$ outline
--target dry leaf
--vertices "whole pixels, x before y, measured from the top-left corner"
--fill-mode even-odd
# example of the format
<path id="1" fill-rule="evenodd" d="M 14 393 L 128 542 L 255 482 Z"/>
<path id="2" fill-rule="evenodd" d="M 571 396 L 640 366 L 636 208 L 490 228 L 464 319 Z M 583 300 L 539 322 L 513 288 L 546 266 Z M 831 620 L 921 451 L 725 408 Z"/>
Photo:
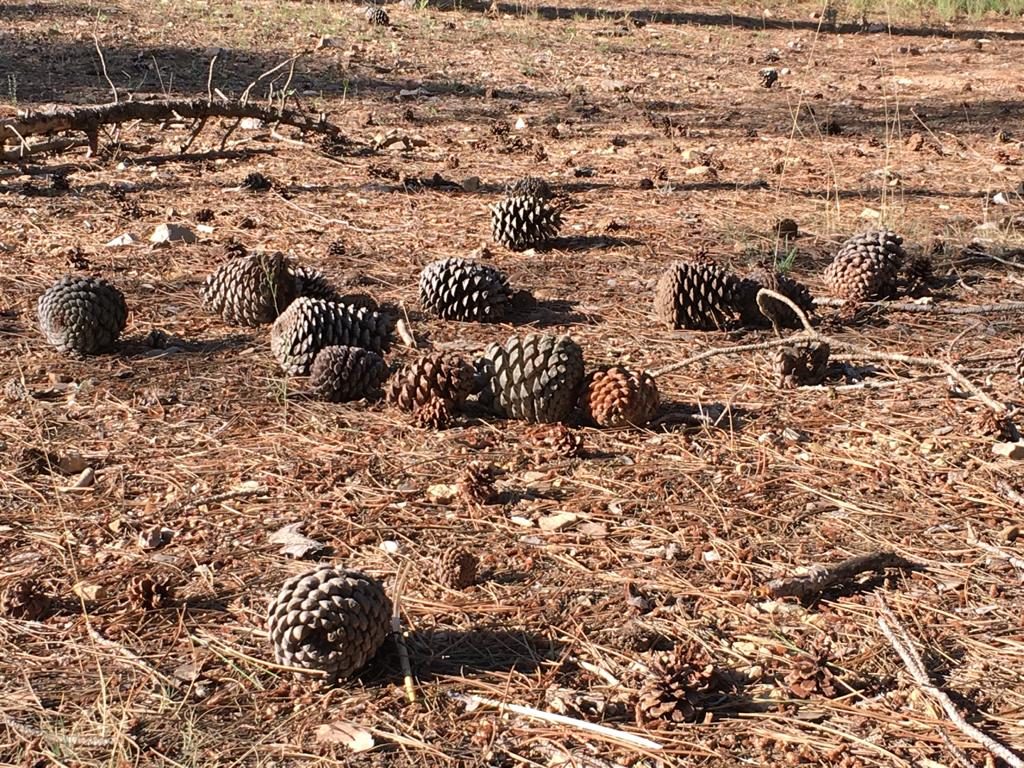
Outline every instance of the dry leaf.
<path id="1" fill-rule="evenodd" d="M 542 530 L 551 531 L 559 531 L 571 525 L 578 519 L 578 515 L 570 512 L 562 512 L 551 515 L 542 517 L 538 521 L 538 525 Z"/>
<path id="2" fill-rule="evenodd" d="M 364 752 L 374 747 L 375 743 L 373 735 L 365 729 L 357 725 L 341 721 L 321 724 L 316 730 L 316 739 L 317 743 L 341 744 L 347 747 L 354 753 Z"/>
<path id="3" fill-rule="evenodd" d="M 140 531 L 138 535 L 138 543 L 141 549 L 146 550 L 153 550 L 158 549 L 169 544 L 174 535 L 174 531 L 159 525 L 155 525 Z"/>
<path id="4" fill-rule="evenodd" d="M 297 559 L 302 559 L 324 550 L 328 546 L 322 542 L 310 538 L 300 533 L 305 523 L 300 521 L 286 525 L 270 536 L 269 542 L 283 545 L 279 552 Z"/>

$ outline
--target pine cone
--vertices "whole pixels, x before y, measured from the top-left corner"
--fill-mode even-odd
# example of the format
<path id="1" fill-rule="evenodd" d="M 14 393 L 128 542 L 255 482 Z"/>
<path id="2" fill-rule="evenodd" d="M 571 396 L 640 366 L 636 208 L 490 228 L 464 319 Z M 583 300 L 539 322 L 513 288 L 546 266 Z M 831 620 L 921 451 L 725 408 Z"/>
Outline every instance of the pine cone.
<path id="1" fill-rule="evenodd" d="M 294 375 L 306 375 L 317 353 L 326 346 L 339 345 L 361 347 L 380 354 L 390 347 L 394 321 L 391 317 L 371 310 L 300 296 L 277 319 L 272 326 L 270 343 L 272 353 L 286 373 Z"/>
<path id="2" fill-rule="evenodd" d="M 1020 387 L 1024 388 L 1024 345 L 1018 351 L 1016 361 L 1017 382 Z"/>
<path id="3" fill-rule="evenodd" d="M 250 172 L 243 180 L 241 184 L 241 188 L 254 192 L 258 192 L 270 190 L 274 183 L 260 172 Z"/>
<path id="4" fill-rule="evenodd" d="M 291 265 L 281 253 L 268 254 L 258 254 L 236 258 L 220 265 L 206 280 L 200 292 L 204 310 L 219 315 L 228 323 L 251 327 L 273 322 L 298 295 L 296 280 L 291 273 Z"/>
<path id="5" fill-rule="evenodd" d="M 775 68 L 764 68 L 759 71 L 759 76 L 762 86 L 770 89 L 779 79 L 779 71 Z"/>
<path id="6" fill-rule="evenodd" d="M 761 264 L 740 281 L 739 292 L 739 303 L 742 322 L 748 326 L 766 325 L 773 320 L 779 327 L 802 328 L 803 324 L 792 310 L 782 302 L 769 298 L 764 302 L 768 317 L 763 314 L 757 303 L 757 293 L 763 288 L 779 293 L 789 299 L 809 317 L 813 315 L 815 307 L 813 298 L 806 286 L 796 280 L 776 271 L 772 266 Z"/>
<path id="7" fill-rule="evenodd" d="M 379 7 L 371 6 L 366 8 L 365 15 L 367 22 L 373 26 L 390 26 L 390 19 L 385 9 Z"/>
<path id="8" fill-rule="evenodd" d="M 484 385 L 479 397 L 481 404 L 492 409 L 499 417 L 546 423 L 564 421 L 571 414 L 583 381 L 584 366 L 582 349 L 569 337 L 534 334 L 521 337 L 511 337 L 504 345 L 492 344 L 476 364 Z"/>
<path id="9" fill-rule="evenodd" d="M 461 590 L 473 585 L 477 579 L 478 558 L 470 552 L 460 548 L 446 548 L 437 562 L 437 578 L 440 584 L 452 589 Z"/>
<path id="10" fill-rule="evenodd" d="M 322 566 L 287 580 L 268 608 L 268 630 L 278 664 L 326 672 L 328 683 L 351 676 L 363 667 L 378 650 L 389 633 L 392 604 L 380 583 L 360 572 Z"/>
<path id="11" fill-rule="evenodd" d="M 644 371 L 634 372 L 622 366 L 615 366 L 589 374 L 586 380 L 581 398 L 582 409 L 587 419 L 601 427 L 645 426 L 653 416 L 659 404 L 659 395 L 655 379 Z"/>
<path id="12" fill-rule="evenodd" d="M 636 709 L 636 722 L 642 728 L 647 726 L 660 727 L 682 723 L 691 723 L 702 719 L 706 708 L 727 686 L 706 651 L 696 643 L 690 643 L 656 656 L 650 667 L 650 676 L 640 691 Z"/>
<path id="13" fill-rule="evenodd" d="M 111 348 L 125 327 L 128 311 L 124 296 L 114 285 L 101 278 L 65 276 L 57 281 L 40 296 L 36 305 L 40 327 L 48 342 L 60 351 L 86 355 L 100 353 Z"/>
<path id="14" fill-rule="evenodd" d="M 36 621 L 42 618 L 49 609 L 51 600 L 37 579 L 29 578 L 12 583 L 6 587 L 0 597 L 0 614 L 11 618 L 29 621 Z"/>
<path id="15" fill-rule="evenodd" d="M 560 212 L 542 198 L 529 196 L 514 196 L 506 198 L 491 208 L 492 214 L 492 233 L 496 242 L 514 251 L 522 251 L 530 248 L 541 247 L 557 236 L 561 223 Z"/>
<path id="16" fill-rule="evenodd" d="M 805 699 L 817 694 L 829 697 L 836 696 L 835 677 L 830 668 L 832 657 L 830 644 L 826 641 L 815 645 L 808 653 L 800 656 L 792 665 L 785 678 L 785 684 L 789 691 L 798 698 Z"/>
<path id="17" fill-rule="evenodd" d="M 6 380 L 2 390 L 4 400 L 11 402 L 16 402 L 29 400 L 32 396 L 29 390 L 23 381 L 16 376 Z"/>
<path id="18" fill-rule="evenodd" d="M 581 434 L 570 429 L 563 424 L 556 423 L 552 424 L 541 424 L 531 429 L 528 435 L 533 444 L 558 458 L 574 458 L 583 454 L 583 439 Z"/>
<path id="19" fill-rule="evenodd" d="M 332 301 L 338 301 L 342 303 L 346 303 L 330 283 L 324 273 L 312 267 L 306 266 L 292 266 L 290 271 L 295 282 L 295 295 Z"/>
<path id="20" fill-rule="evenodd" d="M 825 379 L 829 366 L 830 348 L 825 342 L 810 342 L 799 346 L 784 346 L 776 349 L 773 363 L 777 387 L 789 390 L 804 385 L 818 385 Z"/>
<path id="21" fill-rule="evenodd" d="M 823 277 L 830 291 L 837 296 L 854 302 L 891 296 L 896 292 L 898 274 L 905 258 L 901 237 L 889 230 L 873 230 L 852 237 L 843 244 L 832 262 L 824 271 Z"/>
<path id="22" fill-rule="evenodd" d="M 738 279 L 714 263 L 702 261 L 678 261 L 669 266 L 657 282 L 654 306 L 657 317 L 666 326 L 673 329 L 716 330 L 723 328 L 734 316 L 740 296 L 740 284 Z"/>
<path id="23" fill-rule="evenodd" d="M 510 197 L 523 196 L 530 196 L 545 200 L 553 199 L 554 195 L 551 187 L 545 179 L 539 177 L 527 176 L 519 178 L 514 181 L 507 184 L 505 188 L 505 194 Z"/>
<path id="24" fill-rule="evenodd" d="M 446 353 L 433 353 L 429 352 L 412 362 L 405 365 L 390 379 L 387 390 L 387 401 L 406 411 L 412 411 L 427 404 L 431 399 L 440 398 L 448 401 L 456 408 L 462 405 L 475 388 L 475 371 L 472 365 L 459 356 Z"/>
<path id="25" fill-rule="evenodd" d="M 249 255 L 247 247 L 242 243 L 232 239 L 223 246 L 224 257 L 227 259 L 235 259 Z"/>
<path id="26" fill-rule="evenodd" d="M 332 402 L 343 402 L 365 398 L 374 400 L 388 374 L 387 365 L 381 356 L 364 348 L 334 345 L 322 348 L 317 354 L 310 369 L 309 392 L 315 397 Z"/>
<path id="27" fill-rule="evenodd" d="M 493 467 L 481 462 L 471 462 L 458 480 L 457 485 L 460 496 L 468 503 L 472 505 L 481 505 L 490 503 L 497 493 L 494 486 Z"/>
<path id="28" fill-rule="evenodd" d="M 129 579 L 126 589 L 126 593 L 130 604 L 137 609 L 148 610 L 163 608 L 173 600 L 173 587 L 164 579 L 147 575 L 136 575 Z"/>
<path id="29" fill-rule="evenodd" d="M 450 400 L 439 397 L 432 397 L 424 404 L 414 409 L 413 416 L 416 425 L 424 429 L 441 430 L 449 428 L 453 421 L 453 407 Z"/>
<path id="30" fill-rule="evenodd" d="M 460 258 L 449 258 L 433 262 L 422 270 L 419 283 L 420 301 L 427 310 L 436 316 L 448 320 L 475 321 L 483 322 L 501 320 L 513 296 L 505 275 L 493 267 Z"/>

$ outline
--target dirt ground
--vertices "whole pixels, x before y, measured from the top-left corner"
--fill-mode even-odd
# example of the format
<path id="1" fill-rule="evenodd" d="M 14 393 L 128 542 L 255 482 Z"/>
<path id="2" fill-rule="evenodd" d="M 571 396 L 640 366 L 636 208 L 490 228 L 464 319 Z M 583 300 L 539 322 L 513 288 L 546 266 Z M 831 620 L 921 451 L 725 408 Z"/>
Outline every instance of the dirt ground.
<path id="1" fill-rule="evenodd" d="M 1010 746 L 1024 744 L 1023 463 L 994 454 L 1008 427 L 937 369 L 842 354 L 847 378 L 789 391 L 775 387 L 771 349 L 716 356 L 658 377 L 663 407 L 649 429 L 600 430 L 572 424 L 586 446 L 581 458 L 553 458 L 531 444 L 527 426 L 471 411 L 448 431 L 425 430 L 383 403 L 326 404 L 291 398 L 304 382 L 282 376 L 268 349 L 269 330 L 232 328 L 201 310 L 198 288 L 231 243 L 285 253 L 323 270 L 338 285 L 401 306 L 421 347 L 475 355 L 488 343 L 531 331 L 571 334 L 584 348 L 588 369 L 618 363 L 655 371 L 706 349 L 773 340 L 772 331 L 669 332 L 652 319 L 653 284 L 669 262 L 703 250 L 737 272 L 779 253 L 772 227 L 785 216 L 800 223 L 791 273 L 825 297 L 821 272 L 845 236 L 883 223 L 902 233 L 909 254 L 933 259 L 934 278 L 895 306 L 819 307 L 820 329 L 865 348 L 946 360 L 1011 411 L 1023 402 L 1012 361 L 1024 338 L 1019 312 L 976 312 L 978 306 L 1024 300 L 1024 189 L 1021 19 L 989 18 L 945 24 L 915 16 L 867 29 L 842 16 L 839 31 L 820 30 L 811 6 L 789 3 L 734 7 L 622 2 L 609 11 L 575 4 L 388 8 L 391 28 L 370 28 L 357 4 L 275 0 L 0 3 L 0 119 L 26 107 L 160 96 L 240 95 L 255 80 L 254 97 L 289 92 L 289 107 L 327 114 L 351 142 L 328 153 L 295 130 L 239 127 L 227 139 L 231 157 L 150 158 L 176 154 L 192 125 L 128 124 L 103 134 L 98 158 L 78 148 L 21 167 L 0 161 L 0 380 L 20 379 L 35 396 L 0 402 L 0 589 L 34 576 L 54 600 L 40 622 L 0 617 L 0 763 L 23 766 L 690 765 L 944 766 L 997 764 L 918 688 L 879 627 L 882 596 L 923 656 L 926 672 L 975 726 Z M 305 534 L 331 547 L 322 559 L 376 574 L 399 599 L 418 700 L 407 701 L 398 654 L 391 640 L 361 677 L 325 692 L 276 670 L 265 630 L 265 607 L 284 579 L 312 566 L 281 554 L 271 534 L 300 520 Z M 66 272 L 101 274 L 123 289 L 131 310 L 122 346 L 114 353 L 76 361 L 47 347 L 35 324 L 35 299 Z M 474 254 L 503 270 L 538 303 L 514 322 L 484 325 L 443 322 L 424 315 L 416 297 L 419 271 L 433 259 Z M 513 254 L 490 241 L 490 211 L 508 179 L 542 175 L 573 199 L 560 239 L 546 252 Z M 694 723 L 638 728 L 633 709 L 658 652 L 701 647 L 717 671 Z M 882 549 L 920 563 L 919 569 L 861 576 L 804 604 L 765 596 L 768 580 Z M 656 741 L 658 750 L 464 702 L 451 694 L 472 694 L 569 716 Z M 494 503 L 434 500 L 427 488 L 456 479 L 471 459 L 499 471 Z M 456 544 L 480 556 L 479 583 L 461 592 L 437 585 L 434 560 Z M 127 580 L 145 574 L 167 579 L 176 591 L 167 607 L 145 611 L 128 602 Z M 376 746 L 358 754 L 322 735 L 330 722 L 370 729 Z M 152 250 L 145 239 L 160 222 L 185 224 L 200 242 Z M 210 122 L 188 152 L 218 151 L 229 123 Z M 156 525 L 174 532 L 170 544 L 150 550 L 139 539 Z M 239 189 L 253 170 L 275 182 L 263 193 Z M 540 524 L 565 511 L 577 518 L 557 531 Z M 91 486 L 70 489 L 83 465 L 96 472 Z M 390 130 L 408 147 L 372 148 Z M 779 84 L 764 89 L 758 71 L 780 70 Z M 153 330 L 171 338 L 165 349 L 145 344 Z M 65 165 L 67 189 L 44 167 Z M 397 343 L 389 363 L 418 354 Z M 128 231 L 136 245 L 105 245 Z"/>

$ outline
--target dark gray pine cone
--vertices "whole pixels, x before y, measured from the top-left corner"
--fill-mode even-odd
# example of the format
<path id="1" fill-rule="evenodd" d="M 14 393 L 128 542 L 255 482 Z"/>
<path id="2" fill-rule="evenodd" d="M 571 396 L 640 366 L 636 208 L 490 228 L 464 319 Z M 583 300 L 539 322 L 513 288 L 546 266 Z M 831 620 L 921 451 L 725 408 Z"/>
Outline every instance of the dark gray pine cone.
<path id="1" fill-rule="evenodd" d="M 296 280 L 291 273 L 291 265 L 281 253 L 266 254 L 260 253 L 235 258 L 220 265 L 206 280 L 200 290 L 203 308 L 212 313 L 218 314 L 228 323 L 251 327 L 271 323 L 288 307 L 298 294 Z"/>
<path id="2" fill-rule="evenodd" d="M 387 26 L 391 23 L 389 16 L 385 9 L 374 6 L 367 6 L 365 13 L 366 20 L 369 24 L 375 26 Z"/>
<path id="3" fill-rule="evenodd" d="M 469 551 L 459 547 L 447 547 L 443 552 L 436 564 L 436 576 L 439 583 L 452 589 L 461 590 L 472 586 L 476 581 L 479 561 L 476 555 Z"/>
<path id="4" fill-rule="evenodd" d="M 661 276 L 656 287 L 654 305 L 656 315 L 660 322 L 672 329 L 715 330 L 725 327 L 735 316 L 741 294 L 739 279 L 711 261 L 677 261 L 670 265 Z"/>
<path id="5" fill-rule="evenodd" d="M 306 375 L 319 351 L 325 347 L 336 345 L 361 347 L 381 354 L 390 347 L 394 325 L 394 318 L 370 309 L 305 297 L 299 297 L 278 318 L 272 326 L 270 344 L 272 353 L 286 373 L 294 375 Z"/>
<path id="6" fill-rule="evenodd" d="M 573 411 L 584 377 L 584 362 L 582 349 L 568 336 L 530 334 L 523 337 L 512 337 L 502 345 L 492 344 L 478 361 L 477 367 L 483 381 L 480 402 L 501 417 L 544 423 L 564 421 Z"/>
<path id="7" fill-rule="evenodd" d="M 861 301 L 890 297 L 895 293 L 899 274 L 906 255 L 902 245 L 903 239 L 895 233 L 887 230 L 872 230 L 852 237 L 844 243 L 831 263 L 824 271 L 823 278 L 830 291 L 837 297 L 854 301 Z"/>
<path id="8" fill-rule="evenodd" d="M 447 258 L 430 263 L 422 270 L 419 283 L 420 301 L 427 310 L 436 316 L 448 320 L 473 321 L 497 321 L 503 317 L 512 297 L 507 277 L 497 269 L 480 263 L 460 258 Z"/>
<path id="9" fill-rule="evenodd" d="M 469 362 L 454 354 L 439 352 L 427 352 L 415 360 L 405 365 L 392 376 L 387 386 L 387 398 L 389 402 L 406 411 L 413 411 L 428 404 L 434 397 L 448 401 L 454 407 L 461 406 L 475 389 L 475 369 Z"/>
<path id="10" fill-rule="evenodd" d="M 111 348 L 125 327 L 128 311 L 124 296 L 113 284 L 101 278 L 89 277 L 63 276 L 40 296 L 37 303 L 37 313 L 41 330 L 49 343 L 61 351 L 84 355 L 100 353 Z"/>
<path id="11" fill-rule="evenodd" d="M 740 280 L 739 295 L 739 306 L 742 323 L 747 326 L 756 326 L 770 324 L 772 319 L 763 314 L 757 304 L 757 294 L 762 288 L 774 291 L 788 298 L 809 317 L 813 315 L 815 307 L 813 297 L 805 285 L 763 263 L 749 273 Z M 794 312 L 788 307 L 775 299 L 767 298 L 764 302 L 766 310 L 771 313 L 779 327 L 801 328 L 802 324 Z"/>
<path id="12" fill-rule="evenodd" d="M 294 265 L 291 269 L 291 273 L 295 282 L 295 290 L 296 296 L 303 296 L 331 301 L 340 301 L 340 295 L 331 284 L 324 273 L 311 266 Z"/>
<path id="13" fill-rule="evenodd" d="M 324 671 L 328 684 L 353 675 L 366 665 L 383 643 L 389 633 L 392 604 L 379 582 L 363 573 L 326 566 L 321 567 L 287 580 L 268 608 L 268 629 L 277 662 L 287 666 Z"/>
<path id="14" fill-rule="evenodd" d="M 783 346 L 776 349 L 773 362 L 776 387 L 790 389 L 805 385 L 818 385 L 826 378 L 830 360 L 830 346 L 823 342 L 809 342 L 805 345 Z"/>
<path id="15" fill-rule="evenodd" d="M 542 198 L 533 196 L 522 195 L 507 197 L 491 208 L 492 214 L 492 234 L 496 242 L 514 251 L 522 251 L 530 248 L 541 247 L 557 236 L 561 223 L 561 216 L 559 211 Z"/>
<path id="16" fill-rule="evenodd" d="M 553 190 L 547 181 L 543 178 L 532 176 L 526 176 L 517 179 L 507 184 L 505 188 L 505 194 L 508 196 L 530 196 L 539 198 L 543 200 L 549 200 L 554 197 Z"/>
<path id="17" fill-rule="evenodd" d="M 376 353 L 359 347 L 335 345 L 322 348 L 317 354 L 310 369 L 309 393 L 316 397 L 333 402 L 343 402 L 365 398 L 374 399 L 379 395 L 380 389 L 388 374 L 387 366 L 383 358 Z"/>

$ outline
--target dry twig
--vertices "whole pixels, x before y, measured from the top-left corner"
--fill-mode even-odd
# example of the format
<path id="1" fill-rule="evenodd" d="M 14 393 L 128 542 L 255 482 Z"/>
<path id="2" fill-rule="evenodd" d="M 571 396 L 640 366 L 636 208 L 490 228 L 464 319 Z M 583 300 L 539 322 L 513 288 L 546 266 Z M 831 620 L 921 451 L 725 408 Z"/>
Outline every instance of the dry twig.
<path id="1" fill-rule="evenodd" d="M 802 600 L 816 596 L 833 585 L 846 581 L 862 573 L 881 571 L 888 568 L 913 569 L 921 566 L 893 552 L 881 551 L 851 557 L 834 566 L 814 565 L 804 574 L 770 581 L 764 588 L 768 596 L 773 598 L 788 597 L 796 597 Z"/>

